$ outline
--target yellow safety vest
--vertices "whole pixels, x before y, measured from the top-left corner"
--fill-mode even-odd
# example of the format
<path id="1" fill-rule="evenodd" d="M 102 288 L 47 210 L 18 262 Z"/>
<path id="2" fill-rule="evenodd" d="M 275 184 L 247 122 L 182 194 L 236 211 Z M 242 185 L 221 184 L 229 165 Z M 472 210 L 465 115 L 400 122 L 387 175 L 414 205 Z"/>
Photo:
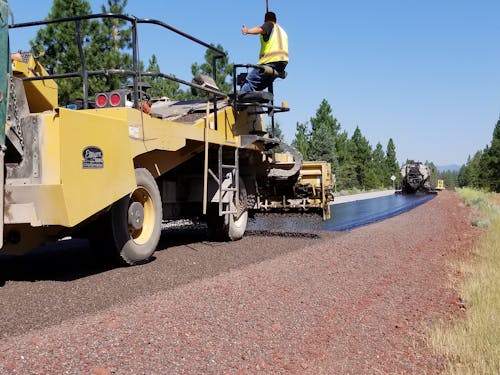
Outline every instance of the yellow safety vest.
<path id="1" fill-rule="evenodd" d="M 278 24 L 274 24 L 274 26 L 270 36 L 267 42 L 264 39 L 262 34 L 260 37 L 261 43 L 261 47 L 260 51 L 258 64 L 264 64 L 279 61 L 289 61 L 288 52 L 288 37 L 286 32 Z"/>

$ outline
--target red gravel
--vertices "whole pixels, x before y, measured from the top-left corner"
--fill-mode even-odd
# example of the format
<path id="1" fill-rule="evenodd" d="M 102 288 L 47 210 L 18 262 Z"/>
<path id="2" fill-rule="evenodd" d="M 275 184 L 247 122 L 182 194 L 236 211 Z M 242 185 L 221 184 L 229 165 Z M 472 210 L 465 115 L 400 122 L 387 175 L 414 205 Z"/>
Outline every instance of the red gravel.
<path id="1" fill-rule="evenodd" d="M 292 251 L 213 276 L 199 279 L 148 295 L 92 313 L 76 316 L 55 325 L 4 338 L 0 343 L 0 374 L 173 374 L 278 373 L 319 374 L 436 373 L 443 369 L 443 361 L 430 353 L 425 344 L 425 334 L 434 322 L 460 313 L 462 307 L 457 294 L 450 286 L 449 260 L 466 255 L 481 232 L 469 224 L 470 212 L 453 193 L 441 192 L 438 197 L 409 212 L 391 219 L 354 230 L 343 235 L 320 232 L 318 238 Z M 267 247 L 271 252 L 280 247 L 293 247 L 296 240 L 254 235 L 229 245 L 237 252 L 239 246 Z"/>

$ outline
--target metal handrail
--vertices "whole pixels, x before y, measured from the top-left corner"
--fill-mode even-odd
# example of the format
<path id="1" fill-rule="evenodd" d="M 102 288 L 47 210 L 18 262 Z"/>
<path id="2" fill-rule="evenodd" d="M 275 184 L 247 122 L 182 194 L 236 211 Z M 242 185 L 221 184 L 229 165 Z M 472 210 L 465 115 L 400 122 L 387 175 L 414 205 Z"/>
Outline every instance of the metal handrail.
<path id="1" fill-rule="evenodd" d="M 226 96 L 222 92 L 210 89 L 160 72 L 156 73 L 144 72 L 139 72 L 138 39 L 137 24 L 153 24 L 159 26 L 175 33 L 191 41 L 215 52 L 213 64 L 215 68 L 216 60 L 227 56 L 225 52 L 197 38 L 161 21 L 153 19 L 143 19 L 128 15 L 111 13 L 99 13 L 93 14 L 67 17 L 49 20 L 45 20 L 13 24 L 9 25 L 10 29 L 39 26 L 67 22 L 75 22 L 75 35 L 81 61 L 82 70 L 78 72 L 73 72 L 57 74 L 51 74 L 44 76 L 22 78 L 27 81 L 37 80 L 60 79 L 76 77 L 80 77 L 83 82 L 83 108 L 88 109 L 88 79 L 90 76 L 103 75 L 127 75 L 133 77 L 133 97 L 134 107 L 138 108 L 139 102 L 139 76 L 156 76 L 171 80 L 206 92 L 214 95 L 214 104 L 217 97 Z M 133 70 L 113 69 L 88 71 L 86 64 L 86 59 L 83 51 L 81 33 L 81 21 L 95 19 L 104 19 L 106 18 L 121 19 L 132 23 L 132 38 Z M 216 69 L 213 69 L 213 77 L 216 81 Z"/>
<path id="2" fill-rule="evenodd" d="M 216 52 L 222 56 L 226 56 L 225 52 L 207 43 L 168 24 L 158 20 L 152 19 L 143 19 L 128 15 L 113 13 L 98 13 L 96 14 L 84 15 L 60 18 L 49 20 L 45 20 L 21 23 L 11 24 L 10 23 L 9 28 L 19 28 L 37 26 L 66 22 L 71 22 L 84 20 L 108 18 L 116 18 L 139 24 L 155 24 L 167 29 L 192 41 Z"/>

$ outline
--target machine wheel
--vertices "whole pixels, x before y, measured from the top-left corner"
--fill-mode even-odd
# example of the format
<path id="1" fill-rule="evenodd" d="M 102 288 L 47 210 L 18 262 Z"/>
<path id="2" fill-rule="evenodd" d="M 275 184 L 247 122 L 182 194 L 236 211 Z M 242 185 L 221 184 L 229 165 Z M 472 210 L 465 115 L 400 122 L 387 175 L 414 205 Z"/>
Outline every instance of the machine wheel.
<path id="1" fill-rule="evenodd" d="M 113 205 L 110 215 L 112 238 L 115 249 L 119 259 L 123 263 L 130 265 L 134 265 L 146 262 L 152 255 L 156 249 L 161 235 L 162 207 L 160 194 L 157 183 L 149 171 L 143 168 L 138 168 L 135 170 L 137 186 L 131 194 L 121 199 Z"/>
<path id="2" fill-rule="evenodd" d="M 243 236 L 246 229 L 248 218 L 248 211 L 247 192 L 243 181 L 240 177 L 239 184 L 239 203 L 237 207 L 237 213 L 228 215 L 219 216 L 218 211 L 218 204 L 212 204 L 209 208 L 209 214 L 207 219 L 207 223 L 209 232 L 209 237 L 215 240 L 222 241 L 233 241 L 240 240 Z M 236 205 L 236 198 L 235 200 L 234 199 Z"/>

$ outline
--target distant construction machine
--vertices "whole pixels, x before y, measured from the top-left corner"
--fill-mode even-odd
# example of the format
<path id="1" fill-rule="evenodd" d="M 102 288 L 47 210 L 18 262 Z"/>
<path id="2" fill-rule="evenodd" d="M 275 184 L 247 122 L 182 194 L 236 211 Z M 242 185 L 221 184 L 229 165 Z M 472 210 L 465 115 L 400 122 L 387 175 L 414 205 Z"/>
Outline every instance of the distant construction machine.
<path id="1" fill-rule="evenodd" d="M 412 163 L 404 164 L 401 168 L 402 184 L 401 193 L 405 194 L 426 193 L 436 193 L 432 189 L 430 183 L 431 171 L 429 167 L 425 164 L 420 162 Z"/>
<path id="2" fill-rule="evenodd" d="M 444 180 L 442 179 L 438 179 L 437 182 L 436 190 L 441 191 L 446 189 L 444 182 Z"/>

